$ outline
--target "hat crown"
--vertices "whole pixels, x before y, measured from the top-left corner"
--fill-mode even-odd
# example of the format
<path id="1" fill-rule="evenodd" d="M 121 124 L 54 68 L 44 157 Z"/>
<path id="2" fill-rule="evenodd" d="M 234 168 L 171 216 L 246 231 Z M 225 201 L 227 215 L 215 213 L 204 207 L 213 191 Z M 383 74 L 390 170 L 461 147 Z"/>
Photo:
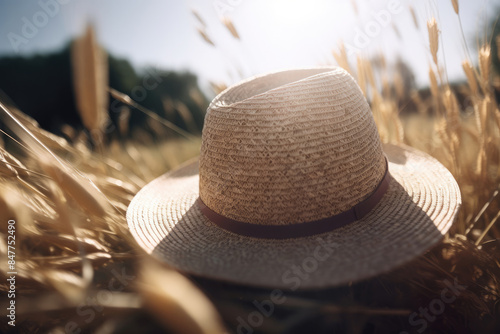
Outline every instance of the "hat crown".
<path id="1" fill-rule="evenodd" d="M 287 225 L 313 221 L 329 217 L 350 209 L 370 195 L 384 177 L 386 166 L 378 132 L 369 106 L 355 81 L 345 70 L 338 68 L 322 68 L 280 72 L 254 78 L 227 89 L 214 99 L 207 111 L 202 137 L 200 160 L 200 197 L 207 206 L 218 214 L 237 221 L 265 225 Z"/>

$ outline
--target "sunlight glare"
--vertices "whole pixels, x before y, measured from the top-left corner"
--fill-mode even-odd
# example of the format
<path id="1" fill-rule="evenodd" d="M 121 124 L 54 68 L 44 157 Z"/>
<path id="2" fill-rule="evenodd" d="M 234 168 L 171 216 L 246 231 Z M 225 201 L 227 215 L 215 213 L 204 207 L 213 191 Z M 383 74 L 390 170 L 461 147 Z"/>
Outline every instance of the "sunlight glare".
<path id="1" fill-rule="evenodd" d="M 327 2 L 326 0 L 311 0 L 307 1 L 303 0 L 272 0 L 267 2 L 269 12 L 273 17 L 276 24 L 283 28 L 291 28 L 295 26 L 309 24 L 313 22 L 316 16 L 326 8 Z"/>

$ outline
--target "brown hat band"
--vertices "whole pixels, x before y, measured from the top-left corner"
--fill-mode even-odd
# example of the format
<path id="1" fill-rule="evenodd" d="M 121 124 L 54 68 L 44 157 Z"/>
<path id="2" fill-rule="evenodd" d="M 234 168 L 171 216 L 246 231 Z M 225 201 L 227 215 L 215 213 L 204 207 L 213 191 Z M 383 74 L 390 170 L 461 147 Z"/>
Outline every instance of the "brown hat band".
<path id="1" fill-rule="evenodd" d="M 367 198 L 350 209 L 333 216 L 314 221 L 288 225 L 264 225 L 254 224 L 238 221 L 232 219 L 221 215 L 211 209 L 198 197 L 197 204 L 204 215 L 212 222 L 222 228 L 229 231 L 243 236 L 266 239 L 284 239 L 304 237 L 328 232 L 346 225 L 357 220 L 361 219 L 373 209 L 380 201 L 389 188 L 390 177 L 386 159 L 386 170 L 384 176 L 376 188 Z"/>

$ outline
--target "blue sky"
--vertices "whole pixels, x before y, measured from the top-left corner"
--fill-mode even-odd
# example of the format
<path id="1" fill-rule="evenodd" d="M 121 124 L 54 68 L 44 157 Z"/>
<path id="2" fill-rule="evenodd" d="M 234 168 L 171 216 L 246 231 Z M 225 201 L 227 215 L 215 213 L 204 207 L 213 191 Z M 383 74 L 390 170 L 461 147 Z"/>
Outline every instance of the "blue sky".
<path id="1" fill-rule="evenodd" d="M 52 16 L 38 14 L 43 9 L 38 1 L 20 1 L 8 0 L 0 2 L 0 55 L 16 54 L 10 39 L 15 35 L 23 37 L 22 29 L 27 19 L 31 24 L 37 19 L 40 28 L 18 45 L 20 55 L 48 52 L 59 48 L 72 38 L 82 32 L 87 22 L 92 22 L 96 27 L 100 43 L 116 56 L 127 58 L 136 66 L 155 66 L 168 69 L 189 70 L 199 75 L 202 85 L 207 85 L 208 80 L 231 84 L 245 77 L 263 72 L 294 67 L 302 67 L 334 62 L 331 51 L 341 39 L 351 45 L 355 44 L 356 32 L 375 27 L 374 37 L 369 37 L 361 50 L 362 54 L 367 55 L 382 52 L 391 60 L 399 55 L 412 66 L 420 84 L 427 83 L 427 71 L 430 60 L 427 41 L 426 20 L 433 15 L 437 16 L 442 35 L 446 65 L 451 79 L 462 78 L 461 62 L 465 57 L 457 19 L 449 0 L 423 1 L 411 1 L 419 18 L 420 30 L 415 29 L 408 8 L 409 0 L 356 0 L 359 13 L 355 14 L 351 1 L 345 0 L 166 0 L 146 0 L 142 1 L 122 0 L 59 0 L 41 0 L 40 2 L 49 6 Z M 468 42 L 475 43 L 474 35 L 484 36 L 484 23 L 499 2 L 482 0 L 470 1 L 460 0 L 460 14 Z M 401 12 L 390 16 L 390 24 L 376 31 L 374 13 L 386 12 L 391 1 L 400 2 Z M 206 31 L 215 43 L 216 48 L 204 42 L 196 30 L 201 25 L 190 12 L 194 7 L 207 24 Z M 219 15 L 221 7 L 233 21 L 242 39 L 235 40 L 221 23 Z M 403 38 L 398 38 L 391 25 L 396 25 Z"/>

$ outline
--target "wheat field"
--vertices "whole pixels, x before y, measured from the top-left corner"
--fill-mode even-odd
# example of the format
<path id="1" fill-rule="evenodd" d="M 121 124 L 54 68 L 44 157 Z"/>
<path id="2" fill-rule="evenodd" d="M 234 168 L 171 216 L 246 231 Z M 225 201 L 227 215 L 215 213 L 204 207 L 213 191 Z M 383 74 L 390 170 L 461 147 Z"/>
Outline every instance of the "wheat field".
<path id="1" fill-rule="evenodd" d="M 13 229 L 6 222 L 15 221 L 16 272 L 16 328 L 1 322 L 0 331 L 30 333 L 212 333 L 235 332 L 239 316 L 254 311 L 252 301 L 266 298 L 270 293 L 266 290 L 227 284 L 183 275 L 151 258 L 142 251 L 129 233 L 125 217 L 127 206 L 135 194 L 152 179 L 199 154 L 200 137 L 179 135 L 159 140 L 145 131 L 138 131 L 132 140 L 121 141 L 105 139 L 104 127 L 108 118 L 108 93 L 105 58 L 90 29 L 73 47 L 73 65 L 77 103 L 86 131 L 65 128 L 72 141 L 42 130 L 34 119 L 27 116 L 5 97 L 0 100 L 1 127 L 0 146 L 0 289 L 3 296 L 8 293 L 8 237 Z M 443 68 L 439 21 L 432 17 L 427 22 L 426 31 L 429 41 L 429 94 L 425 95 L 416 90 L 409 92 L 415 111 L 402 114 L 400 106 L 408 100 L 400 76 L 390 74 L 383 65 L 376 68 L 368 58 L 349 59 L 343 45 L 332 50 L 337 63 L 353 75 L 370 103 L 382 141 L 413 146 L 434 156 L 451 171 L 460 186 L 463 202 L 458 219 L 441 244 L 406 266 L 368 281 L 323 291 L 296 292 L 254 333 L 298 333 L 309 332 L 384 333 L 415 332 L 418 328 L 409 323 L 409 315 L 439 296 L 446 282 L 456 280 L 467 287 L 445 311 L 426 326 L 425 333 L 492 333 L 500 331 L 500 260 L 500 196 L 500 112 L 495 93 L 500 91 L 500 76 L 492 68 L 492 44 L 484 40 L 473 58 L 464 60 L 462 65 L 467 81 L 460 85 L 449 85 Z M 232 21 L 226 17 L 222 23 L 236 40 L 240 37 Z M 151 121 L 157 128 L 176 129 L 164 120 L 153 117 Z M 458 1 L 452 0 L 455 15 L 461 14 Z M 205 31 L 199 30 L 205 42 L 214 44 Z M 222 83 L 212 83 L 217 93 L 227 86 Z M 2 310 L 9 308 L 7 299 L 1 298 Z M 118 95 L 125 104 L 132 103 L 126 95 Z M 126 125 L 120 131 L 127 132 Z"/>

